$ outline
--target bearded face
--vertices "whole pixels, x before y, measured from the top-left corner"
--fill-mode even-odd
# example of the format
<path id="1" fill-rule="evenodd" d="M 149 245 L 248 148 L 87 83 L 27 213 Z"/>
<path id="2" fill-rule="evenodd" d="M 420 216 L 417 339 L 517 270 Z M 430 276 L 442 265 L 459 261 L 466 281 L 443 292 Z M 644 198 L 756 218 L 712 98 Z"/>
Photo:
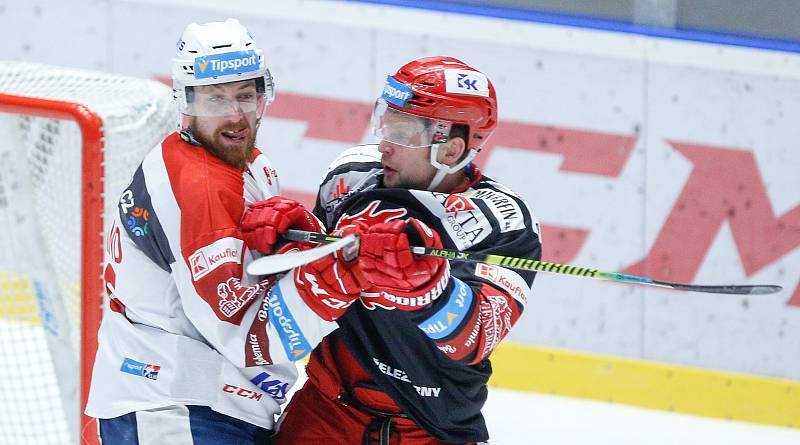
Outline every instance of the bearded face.
<path id="1" fill-rule="evenodd" d="M 244 169 L 250 158 L 255 142 L 256 134 L 255 121 L 243 117 L 234 121 L 219 123 L 215 125 L 204 122 L 195 122 L 204 118 L 193 117 L 191 125 L 195 139 L 211 153 L 228 164 L 238 169 Z"/>
<path id="2" fill-rule="evenodd" d="M 189 125 L 196 140 L 200 143 L 211 153 L 228 164 L 242 170 L 250 159 L 257 132 L 257 120 L 260 115 L 259 110 L 263 110 L 263 95 L 259 95 L 256 90 L 256 84 L 254 79 L 230 83 L 195 87 L 189 120 Z"/>

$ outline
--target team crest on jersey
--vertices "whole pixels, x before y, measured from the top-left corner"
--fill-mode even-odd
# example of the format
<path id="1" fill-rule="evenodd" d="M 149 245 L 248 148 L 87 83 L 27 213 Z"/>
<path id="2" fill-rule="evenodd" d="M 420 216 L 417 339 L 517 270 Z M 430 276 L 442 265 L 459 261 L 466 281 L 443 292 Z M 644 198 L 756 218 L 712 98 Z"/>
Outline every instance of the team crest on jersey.
<path id="1" fill-rule="evenodd" d="M 385 223 L 396 219 L 401 218 L 407 214 L 407 209 L 387 209 L 375 212 L 382 201 L 374 200 L 364 209 L 353 215 L 344 214 L 339 220 L 339 226 L 342 226 L 352 224 L 357 221 L 363 221 L 368 225 L 372 225 L 378 223 Z"/>
<path id="2" fill-rule="evenodd" d="M 266 285 L 260 284 L 253 286 L 243 286 L 238 278 L 232 277 L 217 285 L 217 294 L 219 298 L 219 312 L 231 319 L 240 309 L 248 306 L 251 301 L 257 296 Z"/>

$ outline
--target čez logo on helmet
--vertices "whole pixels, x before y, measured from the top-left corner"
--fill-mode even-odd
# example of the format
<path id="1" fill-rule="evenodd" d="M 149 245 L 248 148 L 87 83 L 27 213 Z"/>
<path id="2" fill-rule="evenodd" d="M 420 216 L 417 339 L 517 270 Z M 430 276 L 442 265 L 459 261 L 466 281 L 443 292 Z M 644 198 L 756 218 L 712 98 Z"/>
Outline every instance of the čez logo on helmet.
<path id="1" fill-rule="evenodd" d="M 446 91 L 449 93 L 489 97 L 489 83 L 487 78 L 482 72 L 458 69 L 445 69 Z"/>

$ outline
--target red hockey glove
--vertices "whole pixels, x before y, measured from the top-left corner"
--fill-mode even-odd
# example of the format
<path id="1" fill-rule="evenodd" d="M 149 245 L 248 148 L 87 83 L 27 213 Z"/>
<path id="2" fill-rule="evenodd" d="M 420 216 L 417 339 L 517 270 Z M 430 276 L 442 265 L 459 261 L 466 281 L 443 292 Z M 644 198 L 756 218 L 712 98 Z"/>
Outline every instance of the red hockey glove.
<path id="1" fill-rule="evenodd" d="M 368 307 L 373 303 L 379 306 L 404 310 L 416 310 L 425 307 L 441 295 L 449 280 L 449 264 L 446 259 L 412 254 L 410 245 L 430 247 L 442 247 L 441 239 L 437 233 L 418 219 L 408 219 L 373 225 L 360 238 L 359 264 L 364 274 L 376 288 L 365 293 L 363 300 Z"/>
<path id="2" fill-rule="evenodd" d="M 346 261 L 347 256 L 343 249 L 314 262 L 307 264 L 295 269 L 295 282 L 298 290 L 307 305 L 322 318 L 329 321 L 333 321 L 342 315 L 349 305 L 360 296 L 361 291 L 368 288 L 370 284 L 359 268 L 358 262 L 354 258 L 350 261 Z M 359 227 L 350 225 L 335 230 L 332 235 L 342 237 L 359 232 Z"/>
<path id="3" fill-rule="evenodd" d="M 280 196 L 273 196 L 267 200 L 254 203 L 245 213 L 242 219 L 241 228 L 244 241 L 247 246 L 258 251 L 263 254 L 270 254 L 273 250 L 278 237 L 282 235 L 290 228 L 318 232 L 322 231 L 321 222 L 299 202 Z"/>

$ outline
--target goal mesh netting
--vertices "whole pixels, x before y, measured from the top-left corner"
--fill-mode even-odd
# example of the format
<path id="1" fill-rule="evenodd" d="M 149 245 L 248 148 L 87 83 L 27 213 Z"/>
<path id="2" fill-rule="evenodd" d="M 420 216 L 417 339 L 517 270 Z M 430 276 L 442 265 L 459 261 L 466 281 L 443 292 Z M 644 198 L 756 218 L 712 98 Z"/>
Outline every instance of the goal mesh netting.
<path id="1" fill-rule="evenodd" d="M 0 65 L 0 355 L 0 445 L 45 444 L 78 444 L 81 404 L 86 388 L 81 386 L 81 374 L 88 375 L 90 363 L 81 358 L 81 348 L 93 348 L 87 355 L 93 358 L 96 338 L 97 323 L 102 290 L 103 216 L 113 209 L 119 195 L 144 154 L 176 126 L 170 88 L 154 81 L 34 64 L 3 61 Z M 96 436 L 93 424 L 85 425 L 85 437 Z"/>

